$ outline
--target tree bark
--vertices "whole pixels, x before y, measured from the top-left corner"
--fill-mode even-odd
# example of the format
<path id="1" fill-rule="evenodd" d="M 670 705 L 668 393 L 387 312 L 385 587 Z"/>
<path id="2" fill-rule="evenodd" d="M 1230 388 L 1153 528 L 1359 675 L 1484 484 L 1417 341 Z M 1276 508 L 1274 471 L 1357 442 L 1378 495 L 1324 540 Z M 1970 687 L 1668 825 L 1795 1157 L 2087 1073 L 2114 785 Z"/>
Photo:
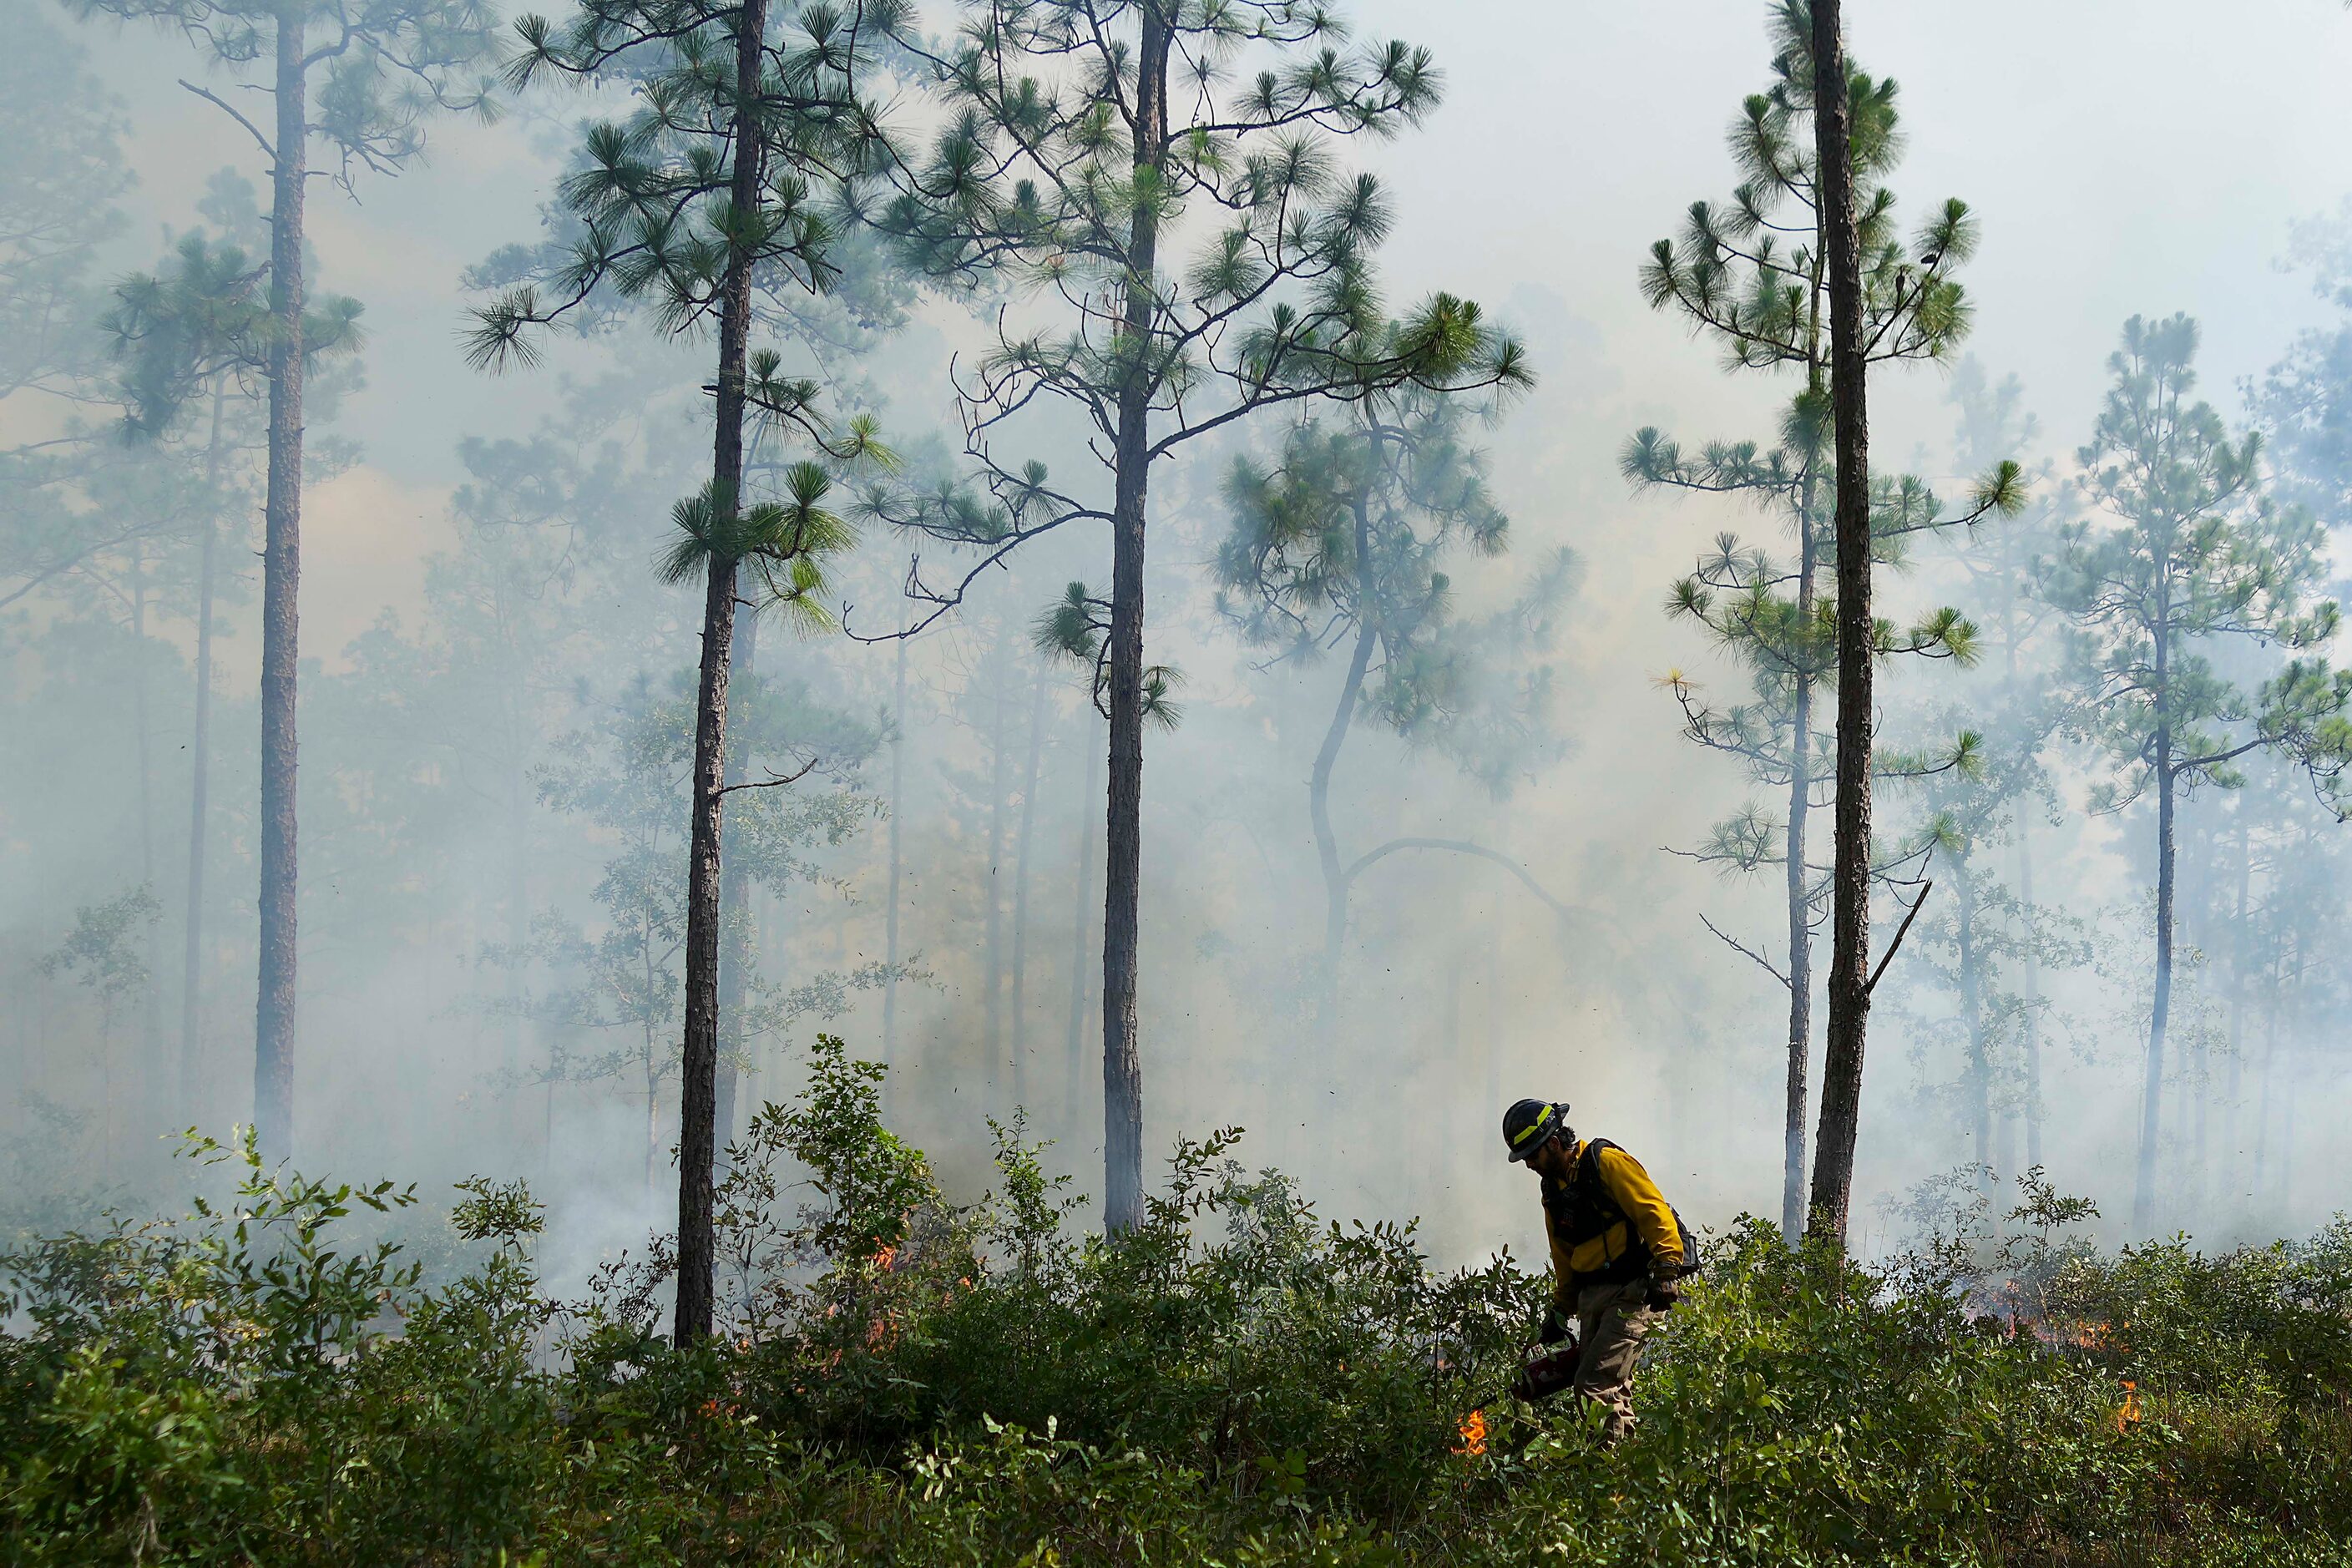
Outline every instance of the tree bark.
<path id="1" fill-rule="evenodd" d="M 714 557 L 709 572 L 698 692 L 689 855 L 680 1105 L 677 1267 L 674 1339 L 687 1347 L 712 1331 L 715 1290 L 714 1180 L 723 791 L 728 691 L 739 571 L 736 562 Z M 731 239 L 721 293 L 713 478 L 713 504 L 730 512 L 740 504 L 747 352 L 752 277 L 748 247 Z M 765 32 L 766 0 L 745 0 L 737 19 L 730 201 L 738 215 L 753 214 L 760 201 L 761 139 L 757 108 Z"/>
<path id="2" fill-rule="evenodd" d="M 1852 176 L 1851 115 L 1839 0 L 1814 0 L 1813 19 L 1817 157 L 1830 280 L 1832 378 L 1837 454 L 1835 537 L 1837 565 L 1838 746 L 1832 883 L 1832 951 L 1823 1088 L 1811 1205 L 1815 1226 L 1824 1226 L 1840 1249 L 1846 1242 L 1867 1033 L 1874 633 L 1868 477 L 1868 434 L 1858 236 Z"/>
<path id="3" fill-rule="evenodd" d="M 1150 411 L 1155 382 L 1147 355 L 1156 313 L 1157 205 L 1147 199 L 1134 207 L 1122 289 L 1123 353 L 1115 445 L 1114 553 L 1108 678 L 1109 721 L 1104 968 L 1105 1226 L 1113 1237 L 1133 1230 L 1142 1220 L 1142 1090 L 1137 1024 L 1143 701 L 1143 615 Z M 1137 67 L 1132 167 L 1138 180 L 1154 185 L 1165 153 L 1169 31 L 1158 0 L 1143 0 Z"/>
<path id="4" fill-rule="evenodd" d="M 308 127 L 304 10 L 300 0 L 284 0 L 275 28 L 276 144 L 272 177 L 270 307 L 274 330 L 268 353 L 268 405 L 260 697 L 259 879 L 254 1123 L 258 1146 L 272 1160 L 292 1152 L 297 1004 L 297 703 L 300 505 L 303 479 L 304 309 L 303 244 Z"/>
<path id="5" fill-rule="evenodd" d="M 218 496 L 226 389 L 215 387 L 207 455 L 207 514 L 201 543 L 191 758 L 191 799 L 185 911 L 177 1120 L 193 1125 L 200 1119 L 196 1106 L 201 1050 L 204 947 L 204 896 L 207 831 L 213 637 L 218 520 L 214 504 Z"/>
<path id="6" fill-rule="evenodd" d="M 1016 837 L 1013 898 L 1010 1014 L 1013 1103 L 1016 1110 L 1026 1110 L 1029 1045 L 1025 998 L 1028 929 L 1028 901 L 1037 790 L 1039 782 L 1046 708 L 1046 679 L 1042 664 L 1034 673 L 1026 764 Z"/>
<path id="7" fill-rule="evenodd" d="M 719 1058 L 716 1070 L 714 1151 L 724 1152 L 736 1129 L 739 1079 L 744 1050 L 743 1015 L 750 976 L 754 965 L 756 918 L 749 895 L 749 878 L 740 857 L 722 862 L 720 883 L 721 944 L 719 980 Z M 760 623 L 755 616 L 747 617 L 738 632 L 730 663 L 730 685 L 754 680 Z M 752 758 L 748 736 L 740 739 L 723 770 L 727 784 L 738 786 L 748 778 Z"/>

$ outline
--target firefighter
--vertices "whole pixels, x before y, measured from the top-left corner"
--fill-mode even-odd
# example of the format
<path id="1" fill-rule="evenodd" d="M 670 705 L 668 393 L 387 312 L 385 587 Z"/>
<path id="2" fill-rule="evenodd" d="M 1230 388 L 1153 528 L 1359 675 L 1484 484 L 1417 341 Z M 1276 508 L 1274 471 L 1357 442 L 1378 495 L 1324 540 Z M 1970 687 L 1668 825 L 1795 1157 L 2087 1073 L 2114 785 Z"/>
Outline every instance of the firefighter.
<path id="1" fill-rule="evenodd" d="M 1539 1179 L 1555 1278 L 1554 1296 L 1539 1334 L 1549 1346 L 1565 1339 L 1572 1318 L 1582 1347 L 1574 1386 L 1579 1395 L 1601 1407 L 1603 1446 L 1613 1446 L 1634 1428 L 1631 1385 L 1642 1344 L 1662 1314 L 1680 1300 L 1680 1281 L 1695 1269 L 1696 1241 L 1638 1161 L 1604 1139 L 1580 1140 L 1566 1121 L 1567 1103 L 1522 1099 L 1507 1110 L 1501 1126 L 1509 1161 L 1525 1163 Z"/>

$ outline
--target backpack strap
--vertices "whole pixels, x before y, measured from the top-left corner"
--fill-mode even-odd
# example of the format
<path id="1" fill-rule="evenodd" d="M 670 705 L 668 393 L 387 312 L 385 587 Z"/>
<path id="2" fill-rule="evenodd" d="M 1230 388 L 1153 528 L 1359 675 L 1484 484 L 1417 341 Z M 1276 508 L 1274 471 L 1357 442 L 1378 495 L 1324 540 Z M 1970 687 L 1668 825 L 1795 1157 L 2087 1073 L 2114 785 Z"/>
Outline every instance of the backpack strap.
<path id="1" fill-rule="evenodd" d="M 1544 1197 L 1548 1218 L 1561 1235 L 1570 1252 L 1579 1245 L 1604 1237 L 1612 1226 L 1623 1226 L 1626 1248 L 1600 1269 L 1578 1277 L 1588 1281 L 1637 1279 L 1649 1270 L 1649 1255 L 1633 1224 L 1601 1178 L 1599 1152 L 1621 1147 L 1602 1138 L 1589 1139 L 1580 1155 L 1574 1180 L 1557 1188 L 1548 1186 Z"/>

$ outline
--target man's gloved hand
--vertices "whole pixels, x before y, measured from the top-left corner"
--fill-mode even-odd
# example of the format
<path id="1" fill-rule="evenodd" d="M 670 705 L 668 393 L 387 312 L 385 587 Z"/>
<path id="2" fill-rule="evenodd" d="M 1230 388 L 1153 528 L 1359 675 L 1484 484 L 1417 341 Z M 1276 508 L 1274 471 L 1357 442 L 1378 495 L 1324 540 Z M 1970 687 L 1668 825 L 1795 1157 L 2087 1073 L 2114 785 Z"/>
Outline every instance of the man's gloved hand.
<path id="1" fill-rule="evenodd" d="M 1683 1297 L 1677 1282 L 1670 1279 L 1654 1277 L 1650 1281 L 1645 1303 L 1650 1309 L 1662 1311 L 1672 1309 Z"/>
<path id="2" fill-rule="evenodd" d="M 1570 1331 L 1568 1321 L 1556 1304 L 1546 1309 L 1541 1320 L 1538 1333 L 1538 1342 L 1547 1347 L 1560 1343 L 1567 1338 Z"/>

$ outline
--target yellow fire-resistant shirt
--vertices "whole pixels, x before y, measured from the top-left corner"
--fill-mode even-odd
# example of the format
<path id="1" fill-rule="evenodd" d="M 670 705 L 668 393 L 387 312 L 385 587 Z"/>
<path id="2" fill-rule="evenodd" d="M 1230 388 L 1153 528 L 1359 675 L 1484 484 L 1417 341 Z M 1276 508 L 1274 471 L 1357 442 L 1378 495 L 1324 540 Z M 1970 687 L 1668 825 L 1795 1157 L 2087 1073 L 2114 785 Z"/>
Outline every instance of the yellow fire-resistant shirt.
<path id="1" fill-rule="evenodd" d="M 1685 1243 L 1669 1205 L 1638 1160 L 1613 1145 L 1597 1151 L 1596 1167 L 1608 1195 L 1632 1224 L 1632 1236 L 1625 1221 L 1612 1222 L 1600 1235 L 1570 1247 L 1553 1223 L 1552 1212 L 1547 1207 L 1547 1231 L 1553 1260 L 1556 1300 L 1564 1310 L 1573 1310 L 1577 1288 L 1613 1270 L 1637 1238 L 1650 1258 L 1645 1272 L 1670 1278 L 1679 1270 Z M 1587 1142 L 1580 1141 L 1570 1150 L 1570 1161 L 1580 1175 Z"/>

